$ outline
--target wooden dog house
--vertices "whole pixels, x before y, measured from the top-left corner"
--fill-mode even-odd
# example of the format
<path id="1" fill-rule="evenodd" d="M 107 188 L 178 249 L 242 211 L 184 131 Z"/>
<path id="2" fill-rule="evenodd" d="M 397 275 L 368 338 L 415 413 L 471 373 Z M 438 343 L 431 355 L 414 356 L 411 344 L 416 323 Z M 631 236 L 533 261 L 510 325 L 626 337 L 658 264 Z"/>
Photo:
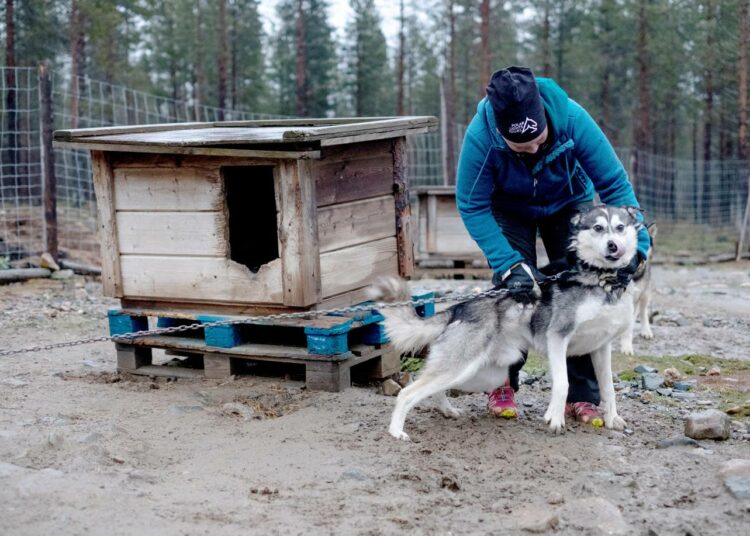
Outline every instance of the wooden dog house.
<path id="1" fill-rule="evenodd" d="M 325 119 L 176 124 L 69 130 L 54 133 L 57 145 L 90 149 L 98 206 L 102 248 L 102 272 L 105 295 L 121 299 L 123 309 L 147 311 L 199 310 L 207 313 L 252 314 L 289 309 L 303 310 L 352 304 L 365 300 L 363 291 L 378 275 L 412 275 L 413 257 L 405 162 L 405 136 L 433 131 L 438 121 L 430 116 L 375 119 Z"/>

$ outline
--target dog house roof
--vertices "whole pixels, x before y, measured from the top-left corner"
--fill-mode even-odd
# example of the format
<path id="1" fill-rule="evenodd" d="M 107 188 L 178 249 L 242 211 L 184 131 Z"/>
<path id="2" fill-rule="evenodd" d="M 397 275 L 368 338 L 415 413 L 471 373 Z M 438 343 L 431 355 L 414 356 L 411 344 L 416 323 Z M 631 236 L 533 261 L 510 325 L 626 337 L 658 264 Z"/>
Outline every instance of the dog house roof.
<path id="1" fill-rule="evenodd" d="M 66 130 L 59 130 L 54 133 L 54 139 L 57 145 L 108 151 L 239 155 L 284 152 L 287 158 L 317 152 L 322 147 L 397 137 L 434 131 L 438 123 L 436 117 L 422 116 L 403 117 L 378 118 L 302 119 L 163 124 Z"/>

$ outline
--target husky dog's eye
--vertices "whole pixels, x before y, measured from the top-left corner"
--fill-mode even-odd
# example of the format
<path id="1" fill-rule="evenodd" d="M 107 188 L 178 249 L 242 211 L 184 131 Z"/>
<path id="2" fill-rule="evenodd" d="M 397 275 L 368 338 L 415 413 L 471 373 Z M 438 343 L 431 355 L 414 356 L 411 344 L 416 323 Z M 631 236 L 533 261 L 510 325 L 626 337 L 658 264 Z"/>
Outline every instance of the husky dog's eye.
<path id="1" fill-rule="evenodd" d="M 599 233 L 603 231 L 604 229 L 602 225 L 597 224 L 593 226 L 593 229 L 594 231 Z"/>
<path id="2" fill-rule="evenodd" d="M 625 228 L 626 227 L 622 224 L 619 224 L 616 228 L 617 231 L 619 232 L 623 232 Z"/>

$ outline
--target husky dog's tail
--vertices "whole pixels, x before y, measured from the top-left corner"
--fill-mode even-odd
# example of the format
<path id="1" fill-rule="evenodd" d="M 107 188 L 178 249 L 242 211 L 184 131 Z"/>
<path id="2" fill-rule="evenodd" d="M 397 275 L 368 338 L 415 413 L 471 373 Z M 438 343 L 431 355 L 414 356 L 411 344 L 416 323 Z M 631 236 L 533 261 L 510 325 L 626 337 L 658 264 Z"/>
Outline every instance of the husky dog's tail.
<path id="1" fill-rule="evenodd" d="M 409 304 L 402 307 L 383 308 L 379 311 L 385 318 L 384 324 L 386 333 L 395 349 L 403 353 L 416 351 L 428 345 L 442 333 L 448 323 L 448 315 L 441 313 L 428 318 L 423 318 L 417 315 L 413 305 Z M 401 302 L 410 302 L 411 295 L 407 282 L 401 279 L 390 277 L 378 280 L 368 291 L 369 297 L 374 300 L 388 303 Z"/>

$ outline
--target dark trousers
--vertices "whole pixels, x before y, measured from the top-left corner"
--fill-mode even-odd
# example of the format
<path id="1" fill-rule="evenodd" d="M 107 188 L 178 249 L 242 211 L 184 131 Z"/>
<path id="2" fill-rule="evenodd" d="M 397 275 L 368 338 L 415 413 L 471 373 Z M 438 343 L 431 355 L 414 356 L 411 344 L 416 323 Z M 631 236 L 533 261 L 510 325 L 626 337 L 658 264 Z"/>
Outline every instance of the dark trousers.
<path id="1" fill-rule="evenodd" d="M 573 215 L 586 205 L 568 207 L 549 217 L 534 221 L 503 211 L 493 209 L 493 214 L 510 245 L 524 257 L 526 263 L 532 266 L 537 266 L 536 244 L 537 232 L 541 237 L 550 262 L 565 260 L 573 229 L 570 221 Z M 598 405 L 600 401 L 599 389 L 590 355 L 568 358 L 567 366 L 569 385 L 567 402 L 590 402 Z M 524 352 L 521 360 L 510 367 L 509 378 L 512 386 L 517 392 L 519 372 L 525 363 L 528 355 Z"/>

